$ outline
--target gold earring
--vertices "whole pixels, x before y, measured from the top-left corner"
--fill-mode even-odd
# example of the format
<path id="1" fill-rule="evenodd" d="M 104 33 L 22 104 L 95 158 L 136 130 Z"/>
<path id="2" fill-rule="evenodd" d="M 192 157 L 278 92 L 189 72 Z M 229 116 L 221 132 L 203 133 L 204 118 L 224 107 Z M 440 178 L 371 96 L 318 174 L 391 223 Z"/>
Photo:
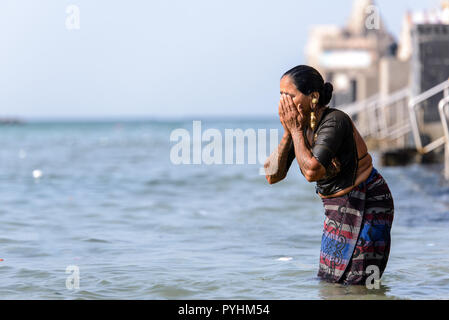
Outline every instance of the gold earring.
<path id="1" fill-rule="evenodd" d="M 313 131 L 314 131 L 316 124 L 316 119 L 315 112 L 313 111 L 315 108 L 315 104 L 317 103 L 317 99 L 315 97 L 312 101 L 313 105 L 312 111 L 310 115 L 310 126 L 312 130 Z"/>
<path id="2" fill-rule="evenodd" d="M 316 117 L 314 112 L 312 111 L 310 115 L 310 126 L 312 130 L 313 131 L 314 131 L 316 124 Z"/>

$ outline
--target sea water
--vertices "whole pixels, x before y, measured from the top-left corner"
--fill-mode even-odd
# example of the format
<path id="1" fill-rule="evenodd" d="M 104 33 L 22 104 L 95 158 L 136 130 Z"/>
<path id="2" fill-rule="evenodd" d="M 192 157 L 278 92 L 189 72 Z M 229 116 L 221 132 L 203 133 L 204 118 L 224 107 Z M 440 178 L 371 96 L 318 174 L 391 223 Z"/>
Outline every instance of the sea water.
<path id="1" fill-rule="evenodd" d="M 395 208 L 390 259 L 378 290 L 368 290 L 365 286 L 345 287 L 320 281 L 317 276 L 324 213 L 321 201 L 315 193 L 314 187 L 301 176 L 297 164 L 293 163 L 287 178 L 279 184 L 270 186 L 259 173 L 260 165 L 173 165 L 169 153 L 175 143 L 170 141 L 170 133 L 177 128 L 191 129 L 192 121 L 31 122 L 21 125 L 0 127 L 0 251 L 0 299 L 428 299 L 449 299 L 449 189 L 440 176 L 441 166 L 418 166 L 383 168 L 378 163 L 378 155 L 373 153 L 376 166 L 389 185 L 394 198 Z M 226 128 L 280 128 L 277 120 L 203 120 L 206 127 L 222 130 Z"/>

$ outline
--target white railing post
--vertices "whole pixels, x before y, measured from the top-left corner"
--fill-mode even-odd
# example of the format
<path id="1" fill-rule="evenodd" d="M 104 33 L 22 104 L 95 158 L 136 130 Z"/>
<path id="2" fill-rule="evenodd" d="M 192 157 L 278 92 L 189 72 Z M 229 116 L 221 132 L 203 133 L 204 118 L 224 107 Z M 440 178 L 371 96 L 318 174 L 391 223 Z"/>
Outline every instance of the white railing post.
<path id="1" fill-rule="evenodd" d="M 448 127 L 449 111 L 449 80 L 448 80 L 416 96 L 411 97 L 410 89 L 406 88 L 397 91 L 386 96 L 375 95 L 367 99 L 352 104 L 338 107 L 352 117 L 357 116 L 358 120 L 359 131 L 363 137 L 371 137 L 377 139 L 388 147 L 392 146 L 392 141 L 396 141 L 396 147 L 405 147 L 407 135 L 411 132 L 413 136 L 415 145 L 418 152 L 422 154 L 428 153 L 444 145 L 445 149 L 445 177 L 449 180 L 449 131 Z M 421 103 L 442 92 L 444 93 L 444 99 L 440 102 L 439 107 L 440 116 L 444 132 L 444 136 L 435 139 L 424 147 L 422 143 L 418 118 Z"/>
<path id="2" fill-rule="evenodd" d="M 424 154 L 432 151 L 444 144 L 444 137 L 441 137 L 424 146 L 423 147 L 419 129 L 418 118 L 418 112 L 419 104 L 434 96 L 439 93 L 449 91 L 449 80 L 448 80 L 430 89 L 411 99 L 410 100 L 409 105 L 410 121 L 415 144 L 416 148 L 419 153 Z"/>
<path id="3" fill-rule="evenodd" d="M 444 161 L 444 173 L 445 179 L 449 180 L 449 135 L 448 114 L 447 115 L 448 110 L 447 108 L 449 105 L 449 95 L 445 95 L 445 98 L 442 99 L 439 104 L 439 112 L 443 128 L 445 140 Z"/>

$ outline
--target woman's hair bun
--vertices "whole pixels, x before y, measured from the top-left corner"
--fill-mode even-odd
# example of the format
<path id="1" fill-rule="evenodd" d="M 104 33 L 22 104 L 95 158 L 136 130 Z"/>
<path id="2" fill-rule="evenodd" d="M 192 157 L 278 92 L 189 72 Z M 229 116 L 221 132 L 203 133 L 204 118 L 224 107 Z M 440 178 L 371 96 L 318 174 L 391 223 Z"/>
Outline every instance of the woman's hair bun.
<path id="1" fill-rule="evenodd" d="M 300 65 L 291 69 L 285 73 L 282 77 L 289 76 L 293 81 L 297 89 L 302 93 L 306 95 L 310 95 L 311 93 L 316 92 L 320 93 L 319 105 L 324 106 L 328 105 L 332 97 L 333 87 L 331 83 L 324 83 L 323 77 L 321 75 L 316 69 L 310 66 L 304 65 Z"/>
<path id="2" fill-rule="evenodd" d="M 333 86 L 331 83 L 327 82 L 326 82 L 323 87 L 323 89 L 320 96 L 319 103 L 324 106 L 328 105 L 331 100 L 333 92 Z"/>

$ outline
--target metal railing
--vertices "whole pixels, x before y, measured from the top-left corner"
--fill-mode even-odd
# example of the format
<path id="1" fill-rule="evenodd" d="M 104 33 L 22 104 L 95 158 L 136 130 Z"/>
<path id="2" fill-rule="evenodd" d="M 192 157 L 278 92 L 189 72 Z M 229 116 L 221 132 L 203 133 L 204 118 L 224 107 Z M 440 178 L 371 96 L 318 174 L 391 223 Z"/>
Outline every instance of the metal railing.
<path id="1" fill-rule="evenodd" d="M 412 133 L 414 143 L 417 151 L 421 154 L 425 154 L 431 152 L 444 145 L 445 159 L 445 167 L 444 172 L 445 178 L 449 180 L 449 79 L 440 84 L 418 95 L 413 97 L 409 88 L 405 88 L 395 92 L 385 97 L 379 95 L 375 95 L 367 99 L 348 105 L 344 105 L 338 108 L 350 115 L 360 132 L 364 138 L 371 137 L 382 142 L 386 142 L 389 147 L 394 146 L 391 141 L 401 141 L 404 148 L 406 144 L 406 137 Z M 442 93 L 444 97 L 439 103 L 438 110 L 444 134 L 424 146 L 422 140 L 419 119 L 423 102 L 432 98 Z"/>
<path id="2" fill-rule="evenodd" d="M 375 95 L 367 99 L 348 105 L 344 105 L 339 108 L 350 116 L 353 120 L 361 135 L 365 138 L 370 137 L 381 140 L 397 140 L 403 137 L 412 130 L 408 118 L 407 103 L 410 96 L 410 92 L 409 88 L 404 88 L 393 93 L 387 96 Z"/>
<path id="3" fill-rule="evenodd" d="M 448 106 L 449 108 L 449 95 L 446 95 L 440 102 L 438 107 L 441 120 L 443 128 L 444 134 L 445 153 L 444 157 L 445 161 L 445 166 L 444 173 L 445 179 L 449 180 L 449 124 L 448 126 L 449 111 Z"/>
<path id="4" fill-rule="evenodd" d="M 449 97 L 449 80 L 448 80 L 410 99 L 409 103 L 410 123 L 412 127 L 413 136 L 417 151 L 422 154 L 425 154 L 430 152 L 441 146 L 445 143 L 445 137 L 443 136 L 436 139 L 428 144 L 423 146 L 418 120 L 419 109 L 421 108 L 421 103 L 433 97 L 438 94 L 443 92 L 445 97 Z M 440 119 L 443 121 L 443 118 Z"/>

